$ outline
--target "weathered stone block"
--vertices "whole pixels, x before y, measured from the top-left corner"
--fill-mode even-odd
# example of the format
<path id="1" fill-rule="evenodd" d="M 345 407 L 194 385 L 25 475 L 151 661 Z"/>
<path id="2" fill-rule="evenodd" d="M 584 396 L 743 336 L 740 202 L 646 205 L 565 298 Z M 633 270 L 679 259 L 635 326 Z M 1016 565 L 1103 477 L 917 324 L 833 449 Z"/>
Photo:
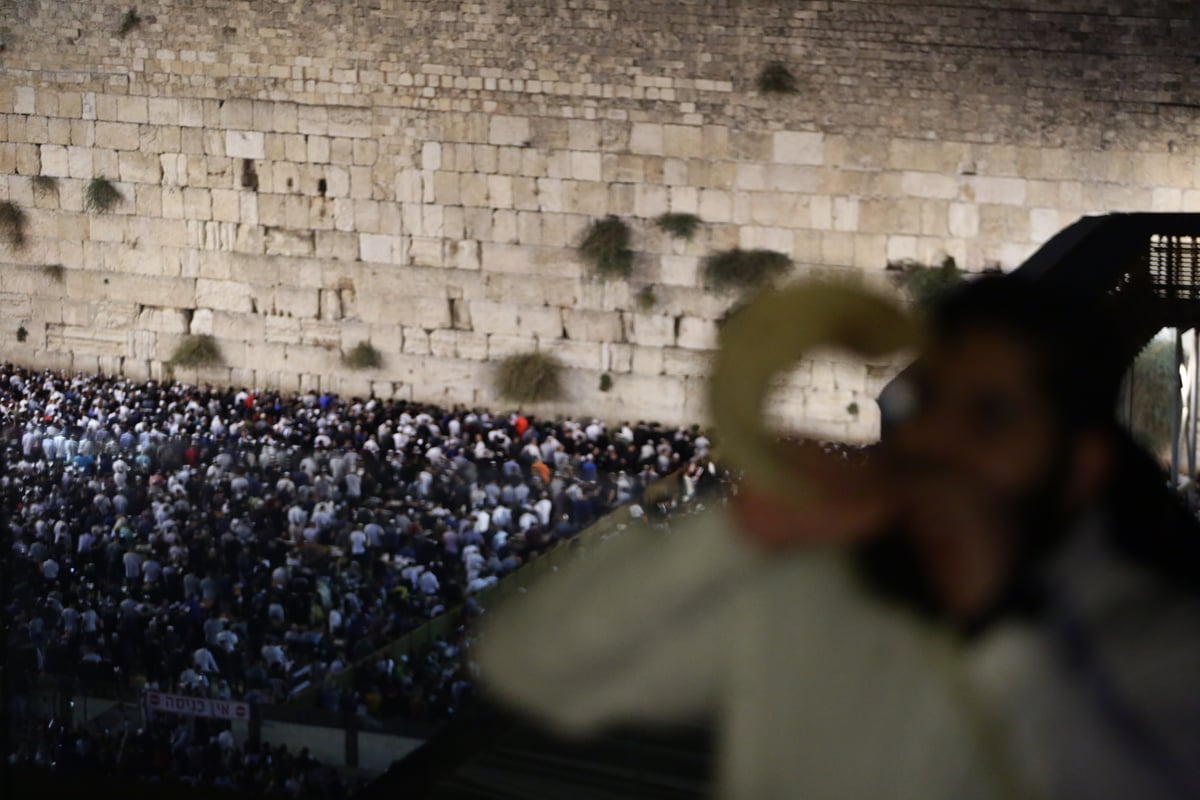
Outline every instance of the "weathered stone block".
<path id="1" fill-rule="evenodd" d="M 264 133 L 256 131 L 236 130 L 226 130 L 225 135 L 225 153 L 228 157 L 235 158 L 258 160 L 266 158 Z"/>
<path id="2" fill-rule="evenodd" d="M 681 348 L 707 350 L 716 348 L 718 331 L 715 321 L 691 316 L 684 316 L 679 319 L 678 326 L 677 346 Z"/>
<path id="3" fill-rule="evenodd" d="M 629 149 L 630 153 L 645 155 L 664 155 L 664 131 L 662 125 L 653 123 L 639 123 L 632 123 L 630 134 Z"/>
<path id="4" fill-rule="evenodd" d="M 129 123 L 111 122 L 96 122 L 95 127 L 95 147 L 117 150 L 136 150 L 140 148 L 140 143 L 137 125 Z"/>
<path id="5" fill-rule="evenodd" d="M 568 338 L 574 341 L 600 341 L 613 342 L 620 341 L 624 335 L 621 316 L 618 312 L 595 311 L 582 309 L 563 309 L 561 327 L 565 330 Z"/>
<path id="6" fill-rule="evenodd" d="M 635 345 L 656 347 L 675 346 L 675 322 L 673 318 L 661 315 L 629 314 L 625 316 L 626 326 L 625 338 Z"/>
<path id="7" fill-rule="evenodd" d="M 813 132 L 778 131 L 773 134 L 773 160 L 780 164 L 819 165 L 824 164 L 824 134 Z"/>
<path id="8" fill-rule="evenodd" d="M 197 306 L 210 309 L 241 313 L 248 313 L 252 311 L 251 296 L 247 290 L 246 285 L 238 281 L 198 278 L 195 285 L 196 299 Z"/>
<path id="9" fill-rule="evenodd" d="M 489 121 L 488 143 L 494 145 L 505 145 L 524 146 L 530 139 L 530 127 L 529 118 L 499 115 L 493 115 Z"/>

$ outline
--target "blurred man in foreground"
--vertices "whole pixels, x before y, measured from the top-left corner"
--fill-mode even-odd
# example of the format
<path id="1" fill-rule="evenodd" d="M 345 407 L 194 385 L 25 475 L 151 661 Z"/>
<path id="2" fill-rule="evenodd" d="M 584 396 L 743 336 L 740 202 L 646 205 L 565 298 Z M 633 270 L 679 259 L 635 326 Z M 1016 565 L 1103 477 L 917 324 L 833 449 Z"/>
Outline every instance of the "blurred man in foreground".
<path id="1" fill-rule="evenodd" d="M 496 615 L 481 644 L 482 675 L 496 696 L 562 732 L 586 732 L 609 723 L 715 718 L 720 742 L 719 792 L 730 798 L 1200 798 L 1200 534 L 1150 461 L 1112 419 L 1121 366 L 1108 363 L 1110 327 L 1009 277 L 980 279 L 949 298 L 931 315 L 932 343 L 883 404 L 894 431 L 866 464 L 833 463 L 814 450 L 796 452 L 797 477 L 820 492 L 802 511 L 744 492 L 726 509 L 703 515 L 666 538 L 631 533 L 543 582 Z"/>

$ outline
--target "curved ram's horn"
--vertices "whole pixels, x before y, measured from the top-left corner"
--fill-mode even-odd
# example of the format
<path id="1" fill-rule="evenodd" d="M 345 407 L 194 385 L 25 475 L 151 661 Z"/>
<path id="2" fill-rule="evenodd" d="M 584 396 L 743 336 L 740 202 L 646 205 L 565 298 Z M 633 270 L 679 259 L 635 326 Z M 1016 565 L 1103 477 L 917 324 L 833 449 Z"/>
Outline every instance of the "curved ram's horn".
<path id="1" fill-rule="evenodd" d="M 916 322 L 895 304 L 863 290 L 836 284 L 805 283 L 763 292 L 727 320 L 720 334 L 720 348 L 710 382 L 710 402 L 713 420 L 718 430 L 721 457 L 732 467 L 743 471 L 745 481 L 756 490 L 786 500 L 803 501 L 805 487 L 798 485 L 796 469 L 788 467 L 764 424 L 763 406 L 773 378 L 817 346 L 838 346 L 868 359 L 917 345 L 921 337 Z"/>

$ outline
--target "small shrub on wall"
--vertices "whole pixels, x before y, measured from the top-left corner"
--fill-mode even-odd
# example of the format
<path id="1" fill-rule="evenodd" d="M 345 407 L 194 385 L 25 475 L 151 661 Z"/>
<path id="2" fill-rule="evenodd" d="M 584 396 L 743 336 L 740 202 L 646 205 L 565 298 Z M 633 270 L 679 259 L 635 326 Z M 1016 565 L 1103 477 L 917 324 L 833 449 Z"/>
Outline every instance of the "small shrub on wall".
<path id="1" fill-rule="evenodd" d="M 51 280 L 57 283 L 62 283 L 65 278 L 65 269 L 63 265 L 59 264 L 46 264 L 41 267 L 42 273 Z"/>
<path id="2" fill-rule="evenodd" d="M 645 312 L 652 310 L 658 304 L 658 298 L 652 286 L 645 286 L 636 294 L 636 303 L 639 310 Z"/>
<path id="3" fill-rule="evenodd" d="M 705 281 L 709 287 L 718 291 L 728 291 L 738 289 L 755 289 L 766 285 L 785 275 L 791 268 L 792 263 L 789 257 L 779 252 L 763 249 L 746 250 L 735 248 L 708 256 L 703 262 L 703 273 Z"/>
<path id="4" fill-rule="evenodd" d="M 579 248 L 582 256 L 589 263 L 596 274 L 605 279 L 628 277 L 632 271 L 634 254 L 630 247 L 631 237 L 629 226 L 617 217 L 611 215 L 591 223 Z"/>
<path id="5" fill-rule="evenodd" d="M 668 213 L 660 215 L 655 221 L 658 227 L 672 237 L 689 241 L 693 238 L 701 223 L 700 217 L 694 214 L 686 213 Z"/>
<path id="6" fill-rule="evenodd" d="M 776 61 L 766 64 L 760 72 L 756 80 L 756 87 L 761 94 L 796 94 L 798 90 L 795 77 L 784 63 Z"/>
<path id="7" fill-rule="evenodd" d="M 563 393 L 562 380 L 563 365 L 555 356 L 537 352 L 511 355 L 503 360 L 497 366 L 495 387 L 498 395 L 507 400 L 523 403 L 547 401 L 561 398 Z"/>
<path id="8" fill-rule="evenodd" d="M 965 273 L 957 267 L 955 260 L 951 257 L 947 257 L 939 266 L 930 266 L 914 261 L 892 262 L 887 269 L 894 272 L 893 282 L 899 287 L 904 289 L 911 300 L 920 308 L 928 308 L 937 302 L 940 298 L 963 282 Z"/>
<path id="9" fill-rule="evenodd" d="M 102 176 L 91 179 L 84 190 L 83 198 L 85 210 L 100 213 L 106 213 L 112 210 L 123 198 L 118 189 L 108 180 Z"/>
<path id="10" fill-rule="evenodd" d="M 610 391 L 613 385 L 613 379 L 610 373 L 604 373 L 600 376 L 599 385 L 599 392 L 606 392 Z"/>
<path id="11" fill-rule="evenodd" d="M 342 359 L 344 364 L 352 369 L 360 370 L 367 369 L 375 369 L 381 367 L 383 363 L 382 354 L 370 343 L 363 341 L 358 344 L 348 352 L 343 355 Z"/>
<path id="12" fill-rule="evenodd" d="M 211 335 L 204 334 L 186 336 L 179 344 L 168 363 L 169 366 L 190 368 L 221 365 L 223 361 L 223 355 L 215 339 Z"/>
<path id="13" fill-rule="evenodd" d="M 1 201 L 0 206 L 0 234 L 14 250 L 24 248 L 26 241 L 26 235 L 27 217 L 25 213 L 20 207 L 9 201 Z"/>
<path id="14" fill-rule="evenodd" d="M 52 176 L 40 175 L 32 177 L 32 185 L 35 195 L 39 197 L 46 197 L 58 194 L 58 179 Z"/>
<path id="15" fill-rule="evenodd" d="M 117 32 L 120 37 L 124 38 L 131 32 L 141 26 L 142 20 L 135 8 L 130 8 L 123 17 Z"/>

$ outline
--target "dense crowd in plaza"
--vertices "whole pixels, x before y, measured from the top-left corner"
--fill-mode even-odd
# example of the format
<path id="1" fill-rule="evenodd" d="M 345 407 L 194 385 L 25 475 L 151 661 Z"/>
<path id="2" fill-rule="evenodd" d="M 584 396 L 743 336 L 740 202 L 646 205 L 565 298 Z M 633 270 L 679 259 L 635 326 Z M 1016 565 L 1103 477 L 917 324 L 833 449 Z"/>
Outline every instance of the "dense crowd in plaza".
<path id="1" fill-rule="evenodd" d="M 644 515 L 638 502 L 646 485 L 669 473 L 686 472 L 685 494 L 705 477 L 709 441 L 695 429 L 670 430 L 646 422 L 609 429 L 599 420 L 546 422 L 532 417 L 312 393 L 296 395 L 31 371 L 7 365 L 0 372 L 0 432 L 5 449 L 0 498 L 8 512 L 3 534 L 10 590 L 3 599 L 12 685 L 18 693 L 46 675 L 74 675 L 86 687 L 101 682 L 252 702 L 282 702 L 310 685 L 319 688 L 323 705 L 367 714 L 436 717 L 450 714 L 471 689 L 457 640 L 441 642 L 410 664 L 385 661 L 375 666 L 378 679 L 339 695 L 324 690 L 338 673 L 424 621 L 466 600 L 551 546 L 623 504 Z"/>
<path id="2" fill-rule="evenodd" d="M 23 764 L 69 771 L 78 774 L 102 774 L 124 780 L 154 782 L 180 781 L 192 785 L 236 790 L 265 796 L 338 800 L 352 795 L 360 782 L 318 762 L 306 749 L 291 753 L 286 746 L 236 742 L 227 725 L 204 719 L 191 720 L 162 716 L 141 727 L 131 725 L 108 729 L 93 725 L 74 727 L 57 722 L 30 724 L 7 757 L 11 765 Z"/>

